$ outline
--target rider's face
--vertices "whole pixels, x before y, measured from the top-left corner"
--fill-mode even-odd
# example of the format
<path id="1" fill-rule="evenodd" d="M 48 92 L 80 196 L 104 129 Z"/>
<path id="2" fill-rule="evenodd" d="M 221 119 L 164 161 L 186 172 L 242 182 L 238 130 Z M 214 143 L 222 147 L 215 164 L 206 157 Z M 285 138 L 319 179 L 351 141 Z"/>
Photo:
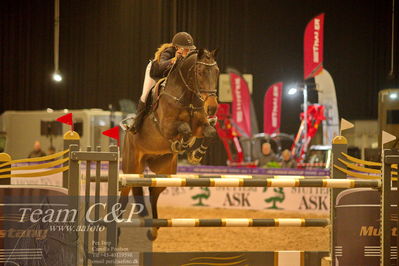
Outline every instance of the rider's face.
<path id="1" fill-rule="evenodd" d="M 178 53 L 182 55 L 183 57 L 187 56 L 188 52 L 191 50 L 187 48 L 178 48 Z"/>

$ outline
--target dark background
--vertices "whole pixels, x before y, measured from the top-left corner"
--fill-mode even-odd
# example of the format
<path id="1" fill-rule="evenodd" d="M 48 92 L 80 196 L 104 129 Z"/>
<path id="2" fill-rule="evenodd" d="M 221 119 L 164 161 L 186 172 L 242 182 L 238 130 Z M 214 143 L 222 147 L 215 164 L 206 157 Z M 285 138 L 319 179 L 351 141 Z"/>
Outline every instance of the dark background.
<path id="1" fill-rule="evenodd" d="M 286 85 L 285 89 L 294 82 L 303 81 L 303 35 L 306 24 L 315 16 L 322 12 L 326 13 L 325 21 L 324 66 L 331 74 L 335 82 L 340 116 L 350 119 L 375 119 L 377 115 L 377 97 L 379 89 L 399 87 L 397 57 L 395 64 L 396 79 L 387 79 L 390 63 L 391 21 L 392 0 L 346 1 L 286 0 L 282 1 L 206 0 L 191 1 L 177 0 L 166 1 L 158 0 L 60 0 L 60 67 L 64 80 L 58 84 L 50 80 L 53 69 L 53 0 L 1 0 L 0 5 L 0 113 L 6 110 L 29 110 L 50 108 L 57 109 L 100 108 L 107 109 L 109 102 L 116 106 L 120 98 L 127 98 L 137 101 L 141 92 L 144 70 L 155 50 L 162 42 L 169 42 L 176 31 L 186 31 L 192 34 L 198 47 L 220 48 L 218 62 L 222 71 L 230 65 L 243 73 L 252 73 L 254 78 L 254 92 L 253 96 L 259 123 L 263 120 L 263 96 L 268 86 L 277 81 L 283 81 Z M 299 115 L 302 99 L 299 95 L 293 98 L 283 97 L 282 132 L 295 133 L 299 124 Z"/>

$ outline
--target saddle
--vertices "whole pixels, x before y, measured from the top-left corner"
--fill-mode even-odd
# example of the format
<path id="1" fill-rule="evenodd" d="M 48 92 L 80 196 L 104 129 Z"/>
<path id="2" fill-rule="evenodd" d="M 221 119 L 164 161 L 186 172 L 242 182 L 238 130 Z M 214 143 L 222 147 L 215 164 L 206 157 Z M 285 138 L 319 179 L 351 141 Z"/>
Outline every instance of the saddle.
<path id="1" fill-rule="evenodd" d="M 165 76 L 164 78 L 160 79 L 151 90 L 151 96 L 153 97 L 149 97 L 148 96 L 146 105 L 149 106 L 151 106 L 152 111 L 156 110 L 157 107 L 159 102 L 159 98 L 161 94 L 161 93 L 165 87 L 167 79 Z M 149 105 L 148 102 L 151 102 Z"/>

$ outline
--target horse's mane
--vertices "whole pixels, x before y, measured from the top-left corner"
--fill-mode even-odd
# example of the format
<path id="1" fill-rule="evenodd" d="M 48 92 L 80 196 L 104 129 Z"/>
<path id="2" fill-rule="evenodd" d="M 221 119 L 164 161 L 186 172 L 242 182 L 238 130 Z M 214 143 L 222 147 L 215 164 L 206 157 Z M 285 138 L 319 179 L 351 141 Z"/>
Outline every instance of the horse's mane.
<path id="1" fill-rule="evenodd" d="M 173 67 L 170 72 L 169 75 L 173 73 L 177 70 L 180 69 L 185 70 L 191 67 L 193 65 L 189 63 L 197 61 L 198 50 L 194 50 L 194 51 L 189 52 L 186 57 L 182 58 L 182 57 L 178 59 Z"/>

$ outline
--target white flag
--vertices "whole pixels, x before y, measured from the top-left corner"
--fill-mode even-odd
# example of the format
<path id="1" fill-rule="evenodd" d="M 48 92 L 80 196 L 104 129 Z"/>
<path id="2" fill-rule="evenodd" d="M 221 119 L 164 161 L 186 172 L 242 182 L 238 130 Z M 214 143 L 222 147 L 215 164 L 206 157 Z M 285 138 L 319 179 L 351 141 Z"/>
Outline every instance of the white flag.
<path id="1" fill-rule="evenodd" d="M 396 139 L 396 136 L 393 135 L 384 131 L 382 131 L 382 145 L 383 145 Z"/>
<path id="2" fill-rule="evenodd" d="M 340 130 L 342 135 L 342 131 L 349 129 L 354 127 L 354 125 L 348 121 L 342 118 L 341 119 L 341 123 Z"/>
<path id="3" fill-rule="evenodd" d="M 315 81 L 318 89 L 318 93 L 319 103 L 325 107 L 325 111 L 324 113 L 326 120 L 323 121 L 323 145 L 330 145 L 334 137 L 340 133 L 339 128 L 339 116 L 336 95 L 334 82 L 331 76 L 327 70 L 323 69 L 319 74 L 315 76 Z"/>

